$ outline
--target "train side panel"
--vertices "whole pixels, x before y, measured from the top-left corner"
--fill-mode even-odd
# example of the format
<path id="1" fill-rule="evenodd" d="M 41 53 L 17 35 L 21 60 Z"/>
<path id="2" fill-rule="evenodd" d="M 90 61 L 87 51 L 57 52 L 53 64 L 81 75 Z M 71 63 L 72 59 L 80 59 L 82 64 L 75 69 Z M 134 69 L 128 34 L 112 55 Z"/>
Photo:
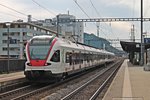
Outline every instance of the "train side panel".
<path id="1" fill-rule="evenodd" d="M 43 37 L 39 37 L 41 36 L 32 39 L 38 39 L 39 39 L 38 43 L 40 44 L 40 40 L 42 43 L 44 39 L 48 39 L 51 42 L 49 47 L 44 46 L 46 47 L 45 48 L 49 48 L 49 50 L 47 50 L 48 54 L 47 52 L 46 58 L 42 59 L 43 60 L 37 58 L 32 60 L 31 58 L 34 58 L 34 56 L 31 56 L 35 53 L 37 57 L 40 54 L 36 53 L 37 51 L 35 50 L 32 54 L 31 50 L 33 50 L 30 48 L 37 48 L 31 45 L 32 40 L 28 43 L 27 42 L 26 51 L 27 59 L 25 71 L 25 74 L 28 79 L 33 79 L 31 78 L 37 79 L 41 77 L 47 77 L 56 76 L 63 77 L 63 75 L 68 75 L 85 69 L 90 68 L 97 65 L 104 64 L 104 63 L 112 61 L 114 55 L 108 52 L 103 51 L 95 48 L 93 48 L 70 42 L 67 42 L 55 37 L 55 38 L 47 36 Z M 37 47 L 40 45 L 36 45 Z M 40 52 L 39 52 L 39 53 L 43 54 Z M 28 46 L 30 45 L 31 47 Z M 40 47 L 39 49 L 41 49 Z M 46 49 L 42 49 L 44 50 Z"/>

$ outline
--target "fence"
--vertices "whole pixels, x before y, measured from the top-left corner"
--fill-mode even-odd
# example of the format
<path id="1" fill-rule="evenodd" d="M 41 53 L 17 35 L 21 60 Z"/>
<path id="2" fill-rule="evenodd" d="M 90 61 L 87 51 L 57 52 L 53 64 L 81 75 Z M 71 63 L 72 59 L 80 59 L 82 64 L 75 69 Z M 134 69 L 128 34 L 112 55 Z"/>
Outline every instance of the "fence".
<path id="1" fill-rule="evenodd" d="M 10 59 L 9 62 L 9 69 L 8 66 L 8 60 L 6 59 L 1 59 L 0 62 L 0 73 L 11 72 L 19 71 L 23 71 L 25 67 L 25 62 L 26 60 Z"/>

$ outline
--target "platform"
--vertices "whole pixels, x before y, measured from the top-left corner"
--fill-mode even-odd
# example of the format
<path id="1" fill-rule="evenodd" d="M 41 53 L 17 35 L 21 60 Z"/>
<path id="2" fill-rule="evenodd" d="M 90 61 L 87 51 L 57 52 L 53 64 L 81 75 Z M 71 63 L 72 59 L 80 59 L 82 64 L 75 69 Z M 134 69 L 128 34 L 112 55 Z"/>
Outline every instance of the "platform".
<path id="1" fill-rule="evenodd" d="M 22 70 L 21 72 L 17 72 L 6 74 L 0 74 L 0 83 L 3 82 L 9 81 L 17 79 L 24 78 L 25 76 L 24 77 L 24 72 Z"/>
<path id="2" fill-rule="evenodd" d="M 125 60 L 115 77 L 111 85 L 105 95 L 103 99 L 104 100 L 150 100 L 150 71 L 144 71 L 143 68 L 144 67 L 132 65 L 128 60 Z"/>

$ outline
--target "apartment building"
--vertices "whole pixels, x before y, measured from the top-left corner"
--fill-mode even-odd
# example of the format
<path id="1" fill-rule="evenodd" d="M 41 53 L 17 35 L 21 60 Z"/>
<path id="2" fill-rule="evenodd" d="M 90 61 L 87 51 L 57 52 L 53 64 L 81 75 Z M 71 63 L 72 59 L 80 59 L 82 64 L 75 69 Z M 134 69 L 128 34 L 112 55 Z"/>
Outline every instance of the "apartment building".
<path id="1" fill-rule="evenodd" d="M 37 25 L 33 24 L 34 23 L 25 22 L 18 20 L 20 21 L 12 22 L 11 22 L 9 27 L 5 25 L 7 24 L 5 23 L 0 23 L 0 58 L 1 58 L 5 57 L 4 58 L 8 57 L 8 46 L 7 42 L 9 39 L 9 52 L 10 58 L 24 59 L 22 58 L 24 58 L 23 54 L 24 56 L 24 43 L 32 37 L 36 35 L 45 35 L 43 34 L 52 35 L 56 35 L 56 31 L 53 31 L 47 28 Z M 9 33 L 9 38 L 8 36 Z"/>
<path id="2" fill-rule="evenodd" d="M 84 29 L 83 22 L 67 22 L 67 20 L 74 19 L 76 19 L 76 17 L 72 15 L 66 14 L 61 14 L 57 15 L 57 17 L 53 19 L 54 22 L 58 20 L 59 20 L 59 24 L 58 22 L 59 28 L 59 32 L 60 36 L 67 38 L 65 39 L 70 39 L 70 40 L 75 42 L 76 41 L 82 43 L 83 43 L 83 37 Z"/>
<path id="3" fill-rule="evenodd" d="M 49 19 L 34 21 L 28 20 L 31 22 L 37 25 L 41 26 L 54 30 L 58 32 L 58 35 L 61 39 L 61 37 L 64 38 L 68 39 L 75 42 L 77 41 L 81 43 L 83 43 L 83 37 L 84 29 L 83 22 L 69 22 L 68 20 L 72 19 L 76 19 L 76 17 L 72 15 L 66 14 L 60 14 L 58 15 L 54 18 L 53 19 Z M 29 19 L 31 19 L 30 17 Z"/>

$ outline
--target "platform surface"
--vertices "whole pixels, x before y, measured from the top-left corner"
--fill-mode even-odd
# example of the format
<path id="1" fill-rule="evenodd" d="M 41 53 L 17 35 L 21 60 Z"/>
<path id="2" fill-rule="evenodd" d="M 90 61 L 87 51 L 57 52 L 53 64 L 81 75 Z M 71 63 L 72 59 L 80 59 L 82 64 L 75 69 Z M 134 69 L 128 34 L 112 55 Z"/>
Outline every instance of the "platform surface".
<path id="1" fill-rule="evenodd" d="M 105 95 L 103 99 L 104 100 L 150 100 L 150 71 L 144 71 L 143 68 L 144 67 L 132 65 L 128 60 L 125 60 L 123 63 L 112 83 Z"/>
<path id="2" fill-rule="evenodd" d="M 22 70 L 21 72 L 17 72 L 6 74 L 0 74 L 0 82 L 4 82 L 13 80 L 21 78 L 22 78 L 26 77 L 24 76 L 24 72 Z"/>

